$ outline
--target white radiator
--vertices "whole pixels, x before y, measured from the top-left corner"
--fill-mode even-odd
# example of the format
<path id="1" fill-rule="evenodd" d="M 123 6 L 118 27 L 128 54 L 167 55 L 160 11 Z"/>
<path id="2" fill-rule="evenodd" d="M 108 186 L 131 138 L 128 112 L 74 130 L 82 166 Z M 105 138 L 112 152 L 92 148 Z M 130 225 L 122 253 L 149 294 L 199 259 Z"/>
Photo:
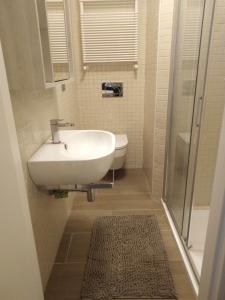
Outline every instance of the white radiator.
<path id="1" fill-rule="evenodd" d="M 83 64 L 98 63 L 129 62 L 138 63 L 138 0 L 80 0 L 80 11 L 81 31 L 83 58 Z"/>

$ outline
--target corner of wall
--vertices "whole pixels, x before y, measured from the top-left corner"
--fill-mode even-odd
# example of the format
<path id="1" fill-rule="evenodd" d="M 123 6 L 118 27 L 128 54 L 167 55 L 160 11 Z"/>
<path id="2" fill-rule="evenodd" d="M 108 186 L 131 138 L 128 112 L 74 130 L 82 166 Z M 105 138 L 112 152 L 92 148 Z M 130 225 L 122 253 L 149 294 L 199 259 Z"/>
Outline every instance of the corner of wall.
<path id="1" fill-rule="evenodd" d="M 158 48 L 157 71 L 157 77 L 156 100 L 155 113 L 154 136 L 153 164 L 152 185 L 152 197 L 157 199 L 161 199 L 162 195 L 163 187 L 164 167 L 165 149 L 166 138 L 167 116 L 167 110 L 169 87 L 170 65 L 171 56 L 172 34 L 173 17 L 174 5 L 174 0 L 160 0 L 159 23 Z"/>
<path id="2" fill-rule="evenodd" d="M 164 163 L 167 119 L 167 108 L 169 84 L 170 62 L 171 53 L 172 35 L 173 12 L 174 6 L 174 0 L 162 0 L 157 2 L 157 14 L 156 11 L 154 17 L 157 17 L 157 21 L 152 18 L 149 21 L 153 22 L 149 28 L 151 38 L 149 39 L 150 43 L 149 48 L 147 48 L 146 55 L 149 55 L 150 60 L 149 65 L 150 70 L 147 69 L 146 74 L 145 105 L 144 143 L 144 167 L 149 183 L 151 189 L 152 197 L 156 199 L 161 199 L 163 186 Z M 153 5 L 154 1 L 148 4 Z"/>

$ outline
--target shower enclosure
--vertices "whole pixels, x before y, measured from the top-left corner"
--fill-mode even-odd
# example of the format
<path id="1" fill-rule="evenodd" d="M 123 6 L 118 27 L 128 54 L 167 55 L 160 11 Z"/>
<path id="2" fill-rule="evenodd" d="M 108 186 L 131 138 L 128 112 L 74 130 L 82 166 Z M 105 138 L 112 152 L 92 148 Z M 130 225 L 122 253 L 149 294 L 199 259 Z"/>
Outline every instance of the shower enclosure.
<path id="1" fill-rule="evenodd" d="M 181 0 L 176 2 L 175 9 L 171 73 L 169 103 L 166 156 L 165 167 L 164 190 L 163 200 L 165 202 L 181 240 L 195 272 L 197 280 L 199 279 L 200 271 L 191 255 L 190 251 L 193 247 L 190 237 L 191 219 L 193 220 L 193 201 L 196 168 L 198 157 L 199 133 L 200 135 L 202 111 L 204 104 L 204 98 L 208 59 L 208 53 L 211 35 L 211 29 L 214 7 L 214 1 L 206 0 Z M 207 222 L 205 222 L 205 233 L 207 226 Z"/>

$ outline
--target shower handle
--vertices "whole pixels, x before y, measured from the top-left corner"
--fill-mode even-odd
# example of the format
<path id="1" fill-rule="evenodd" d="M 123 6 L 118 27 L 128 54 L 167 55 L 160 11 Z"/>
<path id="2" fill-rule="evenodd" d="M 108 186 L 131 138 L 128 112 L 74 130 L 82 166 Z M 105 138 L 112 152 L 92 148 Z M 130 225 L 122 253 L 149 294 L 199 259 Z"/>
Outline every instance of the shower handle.
<path id="1" fill-rule="evenodd" d="M 203 97 L 201 96 L 199 97 L 198 98 L 197 106 L 196 119 L 196 127 L 200 127 L 201 118 L 203 103 Z"/>

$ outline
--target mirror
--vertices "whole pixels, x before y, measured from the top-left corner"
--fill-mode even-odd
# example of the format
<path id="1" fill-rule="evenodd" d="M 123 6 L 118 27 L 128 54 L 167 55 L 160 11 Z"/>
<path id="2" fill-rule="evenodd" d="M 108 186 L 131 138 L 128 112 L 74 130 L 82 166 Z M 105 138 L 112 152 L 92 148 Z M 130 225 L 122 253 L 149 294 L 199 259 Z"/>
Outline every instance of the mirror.
<path id="1" fill-rule="evenodd" d="M 48 30 L 49 42 L 51 62 L 51 66 L 53 75 L 53 81 L 55 82 L 69 79 L 71 70 L 70 69 L 71 58 L 70 55 L 70 42 L 69 19 L 68 21 L 69 15 L 69 9 L 67 0 L 45 0 L 45 5 L 46 9 Z"/>

